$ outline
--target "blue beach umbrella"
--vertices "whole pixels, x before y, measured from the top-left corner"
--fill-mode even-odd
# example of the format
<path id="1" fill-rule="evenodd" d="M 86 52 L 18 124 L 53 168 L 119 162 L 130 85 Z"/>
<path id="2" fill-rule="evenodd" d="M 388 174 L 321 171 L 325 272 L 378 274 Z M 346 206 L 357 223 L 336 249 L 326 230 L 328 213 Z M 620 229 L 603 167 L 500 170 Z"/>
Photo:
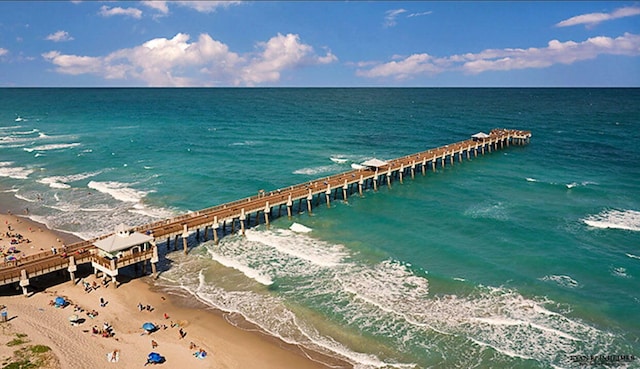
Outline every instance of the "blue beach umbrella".
<path id="1" fill-rule="evenodd" d="M 161 354 L 155 352 L 151 352 L 148 356 L 148 360 L 147 361 L 151 363 L 161 363 L 165 361 L 164 357 L 160 355 Z"/>
<path id="2" fill-rule="evenodd" d="M 156 330 L 156 326 L 152 323 L 151 322 L 147 322 L 142 325 L 142 328 L 147 331 L 152 331 Z"/>
<path id="3" fill-rule="evenodd" d="M 57 306 L 64 306 L 66 304 L 66 300 L 62 297 L 56 297 L 54 301 Z"/>

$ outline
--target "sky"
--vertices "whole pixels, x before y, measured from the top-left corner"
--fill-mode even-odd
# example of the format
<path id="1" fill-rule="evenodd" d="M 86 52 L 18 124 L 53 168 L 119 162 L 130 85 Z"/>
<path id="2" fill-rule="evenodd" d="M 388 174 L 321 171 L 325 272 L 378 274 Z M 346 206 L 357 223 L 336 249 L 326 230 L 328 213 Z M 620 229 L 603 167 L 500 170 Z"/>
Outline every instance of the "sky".
<path id="1" fill-rule="evenodd" d="M 464 1 L 118 1 L 6 1 L 0 1 L 0 87 L 640 87 L 640 2 L 557 1 Z"/>

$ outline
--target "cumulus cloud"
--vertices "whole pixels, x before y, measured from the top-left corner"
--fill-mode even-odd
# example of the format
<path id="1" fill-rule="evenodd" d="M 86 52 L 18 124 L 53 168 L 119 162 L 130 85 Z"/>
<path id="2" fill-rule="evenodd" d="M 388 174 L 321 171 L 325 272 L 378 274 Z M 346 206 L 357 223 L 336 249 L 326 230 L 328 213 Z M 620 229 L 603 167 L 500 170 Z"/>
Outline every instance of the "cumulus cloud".
<path id="1" fill-rule="evenodd" d="M 176 0 L 172 1 L 156 0 L 142 0 L 140 4 L 155 10 L 161 14 L 159 15 L 165 16 L 170 13 L 169 5 L 174 6 L 179 6 L 191 9 L 201 13 L 212 13 L 221 8 L 225 8 L 236 5 L 241 4 L 243 1 L 180 1 Z"/>
<path id="2" fill-rule="evenodd" d="M 169 12 L 169 8 L 167 4 L 167 1 L 151 0 L 145 0 L 141 2 L 141 4 L 155 10 L 164 15 L 167 15 Z"/>
<path id="3" fill-rule="evenodd" d="M 0 49 L 0 56 L 2 56 L 8 54 L 9 51 L 7 49 L 1 48 Z"/>
<path id="4" fill-rule="evenodd" d="M 477 74 L 489 71 L 502 71 L 535 68 L 543 68 L 558 64 L 571 64 L 585 60 L 593 59 L 601 55 L 619 55 L 636 56 L 640 55 L 640 35 L 627 33 L 616 38 L 601 36 L 590 38 L 582 42 L 567 41 L 563 42 L 556 40 L 549 41 L 546 47 L 521 49 L 517 48 L 495 49 L 487 49 L 477 53 L 467 53 L 438 58 L 425 53 L 412 55 L 385 63 L 378 63 L 367 69 L 358 69 L 355 73 L 359 76 L 369 78 L 391 78 L 399 80 L 408 79 L 424 75 L 432 75 L 448 71 L 462 71 L 469 74 Z"/>
<path id="5" fill-rule="evenodd" d="M 242 3 L 242 1 L 173 1 L 170 3 L 190 8 L 199 12 L 204 13 L 210 13 L 214 12 L 219 8 L 225 8 Z"/>
<path id="6" fill-rule="evenodd" d="M 214 39 L 209 34 L 201 34 L 196 41 L 190 42 L 190 35 L 179 33 L 170 39 L 164 38 L 152 39 L 136 47 L 118 50 L 103 57 L 93 57 L 62 54 L 58 51 L 51 51 L 42 55 L 44 59 L 55 65 L 58 73 L 75 75 L 91 73 L 113 80 L 130 80 L 141 81 L 150 86 L 190 86 L 241 85 L 250 86 L 280 80 L 282 72 L 301 67 L 330 63 L 338 59 L 328 50 L 325 55 L 317 55 L 312 46 L 302 43 L 298 35 L 291 34 L 274 36 L 270 40 L 257 44 L 255 53 L 243 55 L 232 52 L 227 45 Z"/>
<path id="7" fill-rule="evenodd" d="M 640 7 L 632 6 L 628 7 L 619 8 L 610 13 L 592 13 L 575 16 L 557 23 L 555 27 L 568 27 L 583 24 L 590 28 L 602 22 L 626 17 L 640 15 Z"/>
<path id="8" fill-rule="evenodd" d="M 100 9 L 98 14 L 104 17 L 120 16 L 124 16 L 131 17 L 139 20 L 142 16 L 142 11 L 136 8 L 129 8 L 115 7 L 111 8 L 105 5 L 103 5 Z"/>
<path id="9" fill-rule="evenodd" d="M 247 66 L 242 69 L 239 82 L 249 85 L 253 85 L 268 82 L 274 82 L 280 79 L 280 75 L 281 71 L 295 68 L 307 65 L 330 63 L 338 59 L 329 52 L 323 57 L 314 56 L 312 46 L 301 43 L 298 35 L 290 34 L 285 35 L 279 34 L 268 41 L 257 45 L 258 48 L 263 50 L 254 56 L 250 61 Z"/>
<path id="10" fill-rule="evenodd" d="M 383 26 L 386 27 L 392 27 L 396 25 L 397 24 L 396 19 L 399 15 L 404 13 L 408 11 L 404 9 L 396 9 L 394 10 L 389 10 L 385 12 L 385 16 Z"/>
<path id="11" fill-rule="evenodd" d="M 68 32 L 61 30 L 47 36 L 46 39 L 55 42 L 59 42 L 70 41 L 74 40 L 74 38 L 70 36 Z"/>

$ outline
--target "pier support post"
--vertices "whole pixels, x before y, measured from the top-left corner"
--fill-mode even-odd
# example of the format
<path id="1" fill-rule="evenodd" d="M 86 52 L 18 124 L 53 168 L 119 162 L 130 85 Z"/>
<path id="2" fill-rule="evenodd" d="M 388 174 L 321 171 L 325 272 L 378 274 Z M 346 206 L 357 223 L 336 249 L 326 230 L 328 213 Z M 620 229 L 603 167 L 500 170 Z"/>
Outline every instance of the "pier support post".
<path id="1" fill-rule="evenodd" d="M 289 219 L 291 219 L 292 215 L 292 196 L 293 195 L 289 194 L 288 199 L 286 204 L 287 208 L 287 214 Z"/>
<path id="2" fill-rule="evenodd" d="M 245 233 L 245 221 L 246 217 L 245 214 L 245 210 L 243 207 L 241 210 L 241 214 L 239 220 L 241 229 L 241 233 L 244 237 Z"/>
<path id="3" fill-rule="evenodd" d="M 330 208 L 330 203 L 331 189 L 330 184 L 327 183 L 327 188 L 325 192 L 326 200 L 327 207 Z"/>
<path id="4" fill-rule="evenodd" d="M 170 237 L 167 237 L 166 245 L 167 251 L 167 253 L 170 249 Z"/>
<path id="5" fill-rule="evenodd" d="M 312 204 L 313 196 L 310 188 L 308 191 L 308 194 L 306 198 L 307 204 L 307 210 L 309 215 L 313 214 L 312 213 Z"/>
<path id="6" fill-rule="evenodd" d="M 77 266 L 75 262 L 75 258 L 72 254 L 70 257 L 69 255 L 69 264 L 68 269 L 67 269 L 70 274 L 70 279 L 75 285 L 75 273 L 77 269 Z"/>
<path id="7" fill-rule="evenodd" d="M 205 242 L 208 241 L 208 227 L 210 226 L 206 225 L 205 224 L 203 235 L 203 239 Z"/>
<path id="8" fill-rule="evenodd" d="M 158 275 L 157 274 L 157 265 L 156 265 L 159 260 L 158 248 L 156 247 L 155 240 L 151 242 L 151 245 L 153 252 L 152 256 L 150 260 L 152 271 L 153 278 L 156 279 Z"/>
<path id="9" fill-rule="evenodd" d="M 188 235 L 188 233 L 187 224 L 184 224 L 183 227 L 183 232 L 182 236 L 183 244 L 183 251 L 186 256 L 188 249 L 187 243 Z"/>
<path id="10" fill-rule="evenodd" d="M 347 182 L 346 178 L 344 181 L 344 184 L 342 188 L 343 192 L 343 199 L 346 203 L 348 200 L 347 195 L 349 194 L 347 193 L 349 188 Z"/>
<path id="11" fill-rule="evenodd" d="M 389 188 L 391 188 L 391 177 L 392 173 L 391 172 L 391 168 L 389 168 L 386 174 L 387 182 L 388 189 Z"/>
<path id="12" fill-rule="evenodd" d="M 267 201 L 265 205 L 264 212 L 265 223 L 267 228 L 267 230 L 270 226 L 269 216 L 271 212 L 271 208 L 268 201 Z"/>
<path id="13" fill-rule="evenodd" d="M 360 180 L 359 178 L 358 186 L 359 196 L 362 197 L 363 195 L 363 188 L 364 182 L 363 175 L 360 175 Z"/>
<path id="14" fill-rule="evenodd" d="M 217 245 L 219 243 L 218 234 L 219 223 L 218 222 L 218 217 L 216 216 L 214 216 L 214 222 L 212 226 L 212 230 L 214 242 Z"/>
<path id="15" fill-rule="evenodd" d="M 401 166 L 398 172 L 399 176 L 399 180 L 401 184 L 403 184 L 403 180 L 404 170 L 405 170 L 404 168 L 404 164 L 401 164 Z"/>
<path id="16" fill-rule="evenodd" d="M 422 164 L 421 167 L 421 171 L 423 176 L 426 175 L 426 165 L 427 163 L 426 158 L 423 158 Z"/>
<path id="17" fill-rule="evenodd" d="M 25 297 L 28 296 L 28 290 L 27 288 L 29 285 L 30 284 L 27 273 L 25 269 L 22 269 L 20 272 L 21 275 L 19 284 L 22 288 L 23 294 Z"/>
<path id="18" fill-rule="evenodd" d="M 411 174 L 411 178 L 414 179 L 415 177 L 415 170 L 416 166 L 415 159 L 412 163 L 412 164 L 410 168 Z"/>
<path id="19" fill-rule="evenodd" d="M 377 193 L 378 188 L 377 184 L 378 178 L 378 173 L 376 170 L 376 174 L 373 178 L 373 183 L 374 191 L 376 191 Z"/>
<path id="20" fill-rule="evenodd" d="M 178 239 L 179 235 L 176 234 L 174 238 L 174 251 L 177 251 Z"/>

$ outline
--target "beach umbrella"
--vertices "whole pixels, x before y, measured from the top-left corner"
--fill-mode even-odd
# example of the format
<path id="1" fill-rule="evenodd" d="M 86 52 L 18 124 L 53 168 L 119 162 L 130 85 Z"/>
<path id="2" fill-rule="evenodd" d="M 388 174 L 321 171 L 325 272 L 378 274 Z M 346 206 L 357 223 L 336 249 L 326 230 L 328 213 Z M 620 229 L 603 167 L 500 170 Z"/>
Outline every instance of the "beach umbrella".
<path id="1" fill-rule="evenodd" d="M 165 361 L 164 357 L 160 355 L 161 354 L 155 352 L 151 352 L 148 356 L 148 362 L 153 363 L 161 363 Z"/>
<path id="2" fill-rule="evenodd" d="M 152 331 L 156 330 L 156 326 L 153 323 L 149 322 L 145 322 L 142 326 L 143 329 L 147 331 Z"/>
<path id="3" fill-rule="evenodd" d="M 54 301 L 57 306 L 64 306 L 66 304 L 66 300 L 62 297 L 56 297 Z"/>
<path id="4" fill-rule="evenodd" d="M 6 260 L 9 261 L 11 261 L 16 260 L 15 256 L 11 255 L 9 256 L 7 256 Z"/>
<path id="5" fill-rule="evenodd" d="M 69 319 L 70 322 L 74 322 L 78 321 L 79 318 L 78 315 L 74 314 L 72 315 L 70 315 L 68 319 Z"/>

